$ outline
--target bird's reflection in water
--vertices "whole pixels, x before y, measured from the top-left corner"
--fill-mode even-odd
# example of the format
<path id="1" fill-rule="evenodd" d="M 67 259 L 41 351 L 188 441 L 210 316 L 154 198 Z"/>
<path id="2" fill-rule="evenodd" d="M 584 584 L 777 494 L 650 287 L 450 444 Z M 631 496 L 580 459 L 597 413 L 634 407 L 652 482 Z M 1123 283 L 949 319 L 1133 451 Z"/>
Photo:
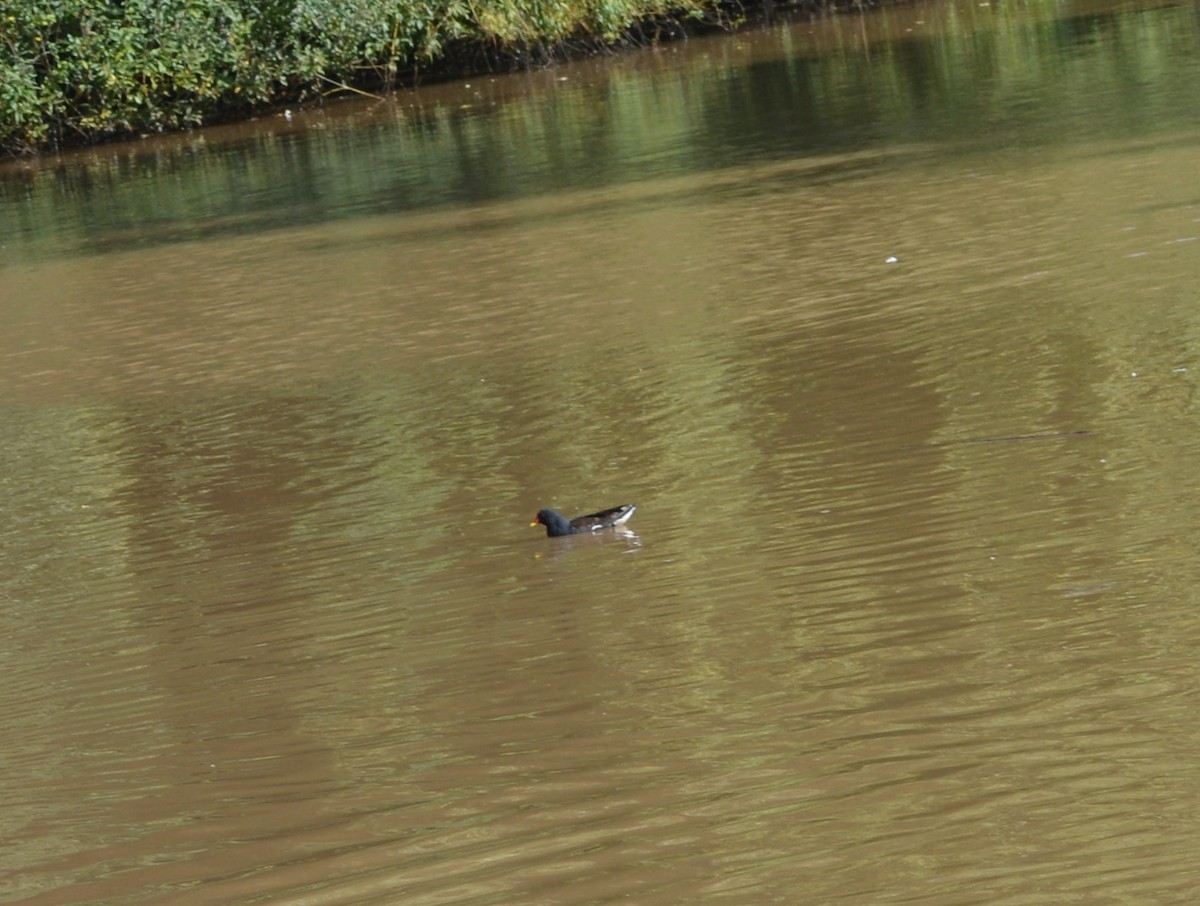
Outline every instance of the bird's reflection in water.
<path id="1" fill-rule="evenodd" d="M 621 527 L 585 534 L 570 535 L 545 539 L 545 547 L 534 554 L 536 559 L 557 559 L 585 546 L 602 545 L 614 545 L 619 553 L 634 553 L 642 549 L 643 543 L 637 532 Z"/>

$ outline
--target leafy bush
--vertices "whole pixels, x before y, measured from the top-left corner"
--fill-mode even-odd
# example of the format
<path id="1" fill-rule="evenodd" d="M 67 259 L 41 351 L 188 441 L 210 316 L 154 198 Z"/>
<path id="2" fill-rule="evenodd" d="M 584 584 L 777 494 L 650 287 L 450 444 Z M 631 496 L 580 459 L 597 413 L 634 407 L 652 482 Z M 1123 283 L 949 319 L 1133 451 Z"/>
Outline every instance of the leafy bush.
<path id="1" fill-rule="evenodd" d="M 392 84 L 399 74 L 442 60 L 448 47 L 474 41 L 502 46 L 552 45 L 576 34 L 612 40 L 640 18 L 663 15 L 670 7 L 658 0 L 167 0 L 0 0 L 0 147 L 15 151 L 97 140 L 111 135 L 188 127 L 278 100 L 312 96 L 335 84 Z M 696 0 L 682 0 L 670 6 L 695 9 Z"/>

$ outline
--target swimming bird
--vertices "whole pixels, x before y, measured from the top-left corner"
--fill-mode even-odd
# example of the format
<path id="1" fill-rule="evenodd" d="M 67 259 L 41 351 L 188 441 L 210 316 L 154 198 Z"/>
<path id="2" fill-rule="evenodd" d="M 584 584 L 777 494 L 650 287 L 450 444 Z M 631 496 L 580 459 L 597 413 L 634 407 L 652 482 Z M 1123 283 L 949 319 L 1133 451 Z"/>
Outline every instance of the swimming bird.
<path id="1" fill-rule="evenodd" d="M 636 504 L 627 504 L 570 519 L 554 509 L 548 508 L 541 509 L 531 522 L 531 526 L 544 525 L 550 538 L 575 534 L 584 534 L 622 525 L 632 516 L 636 509 Z"/>

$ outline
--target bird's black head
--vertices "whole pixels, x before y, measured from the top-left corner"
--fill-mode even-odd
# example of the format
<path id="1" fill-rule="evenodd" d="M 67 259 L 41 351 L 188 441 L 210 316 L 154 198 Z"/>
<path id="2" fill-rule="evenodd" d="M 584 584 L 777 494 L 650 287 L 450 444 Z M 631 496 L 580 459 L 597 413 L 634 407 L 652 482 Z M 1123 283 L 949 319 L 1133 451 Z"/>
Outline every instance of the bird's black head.
<path id="1" fill-rule="evenodd" d="M 572 534 L 570 522 L 567 518 L 557 511 L 550 508 L 542 508 L 536 515 L 531 523 L 532 526 L 541 525 L 546 527 L 548 536 L 552 537 Z"/>

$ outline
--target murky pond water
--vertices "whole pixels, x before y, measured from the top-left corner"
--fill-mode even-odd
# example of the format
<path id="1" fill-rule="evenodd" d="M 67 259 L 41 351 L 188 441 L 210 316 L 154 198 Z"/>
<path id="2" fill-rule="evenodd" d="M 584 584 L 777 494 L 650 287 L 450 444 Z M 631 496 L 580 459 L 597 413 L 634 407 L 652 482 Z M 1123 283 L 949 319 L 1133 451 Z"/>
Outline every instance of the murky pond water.
<path id="1" fill-rule="evenodd" d="M 39 903 L 943 903 L 1186 902 L 1199 886 L 1200 726 L 1191 719 L 1198 681 L 1200 277 L 1200 17 L 1195 6 L 1080 8 L 1058 21 L 1006 5 L 921 8 L 716 37 L 518 77 L 487 79 L 130 148 L 102 148 L 54 166 L 6 169 L 0 187 L 0 620 L 5 681 L 0 689 L 0 901 Z M 626 535 L 552 539 L 526 524 L 541 505 L 577 513 L 628 501 L 640 505 Z"/>

